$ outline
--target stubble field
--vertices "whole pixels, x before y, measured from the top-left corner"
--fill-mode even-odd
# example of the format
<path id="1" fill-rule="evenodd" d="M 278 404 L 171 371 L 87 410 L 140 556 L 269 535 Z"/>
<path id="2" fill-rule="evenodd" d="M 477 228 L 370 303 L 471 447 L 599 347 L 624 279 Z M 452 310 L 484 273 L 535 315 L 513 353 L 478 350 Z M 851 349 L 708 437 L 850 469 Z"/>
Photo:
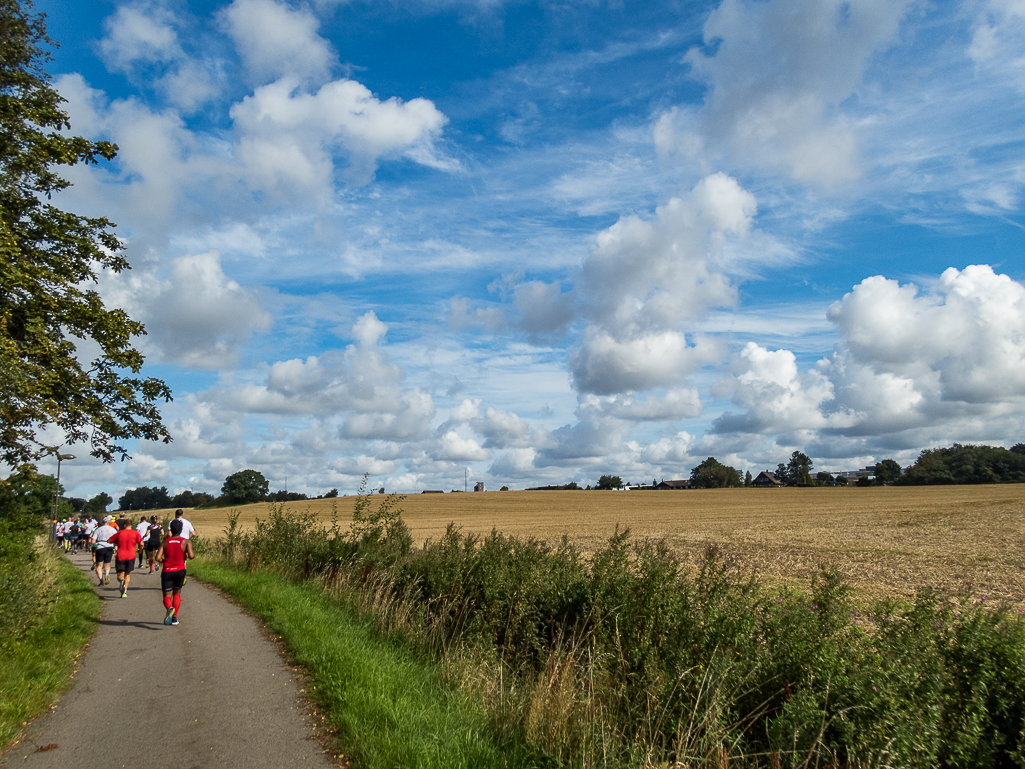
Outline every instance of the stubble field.
<path id="1" fill-rule="evenodd" d="M 506 534 L 557 542 L 565 535 L 584 552 L 595 551 L 619 528 L 629 527 L 636 538 L 666 539 L 688 562 L 697 564 L 707 546 L 714 545 L 743 569 L 767 580 L 806 584 L 821 564 L 838 566 L 848 582 L 868 597 L 906 597 L 927 586 L 954 593 L 971 582 L 970 594 L 1025 609 L 1025 484 L 974 486 L 703 490 L 654 492 L 525 491 L 408 495 L 398 504 L 416 541 L 439 537 L 452 522 L 466 533 L 488 534 L 493 528 Z M 288 504 L 294 511 L 311 511 L 328 525 L 335 513 L 345 529 L 356 498 L 343 497 L 333 500 L 313 500 Z M 187 515 L 202 536 L 217 537 L 226 525 L 229 509 L 187 511 Z M 246 529 L 268 514 L 267 503 L 237 507 Z"/>

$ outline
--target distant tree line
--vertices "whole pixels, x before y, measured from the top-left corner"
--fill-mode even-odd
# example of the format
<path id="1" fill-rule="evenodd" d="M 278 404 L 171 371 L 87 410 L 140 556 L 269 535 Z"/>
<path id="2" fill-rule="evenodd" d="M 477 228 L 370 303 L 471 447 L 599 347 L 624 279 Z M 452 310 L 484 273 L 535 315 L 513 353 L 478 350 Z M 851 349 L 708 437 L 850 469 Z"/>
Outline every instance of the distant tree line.
<path id="1" fill-rule="evenodd" d="M 853 482 L 860 486 L 892 484 L 909 485 L 1001 483 L 1025 483 L 1025 444 L 1019 443 L 1010 448 L 955 444 L 951 447 L 924 450 L 911 468 L 903 469 L 897 461 L 889 458 L 876 463 L 873 468 L 874 475 L 854 481 L 822 471 L 813 474 L 814 464 L 808 454 L 795 450 L 786 463 L 778 463 L 774 476 L 787 486 L 842 485 Z M 183 491 L 171 497 L 165 487 L 153 488 L 144 486 L 129 490 L 119 499 L 119 510 L 138 510 L 209 505 L 244 504 L 269 501 L 274 502 L 302 501 L 310 498 L 304 493 L 281 490 L 271 493 L 267 479 L 258 470 L 246 469 L 229 475 L 223 483 L 219 498 L 203 492 Z M 708 457 L 690 471 L 691 484 L 697 488 L 733 488 L 753 485 L 751 472 L 743 474 L 735 468 Z M 68 501 L 77 510 L 96 512 L 103 511 L 112 500 L 104 493 L 86 502 L 78 499 Z M 620 475 L 601 475 L 592 490 L 620 489 L 634 484 L 624 483 Z M 572 490 L 582 489 L 575 481 L 545 488 Z M 338 497 L 338 489 L 330 489 L 322 498 Z"/>
<path id="2" fill-rule="evenodd" d="M 118 511 L 175 508 L 193 508 L 212 502 L 215 497 L 204 492 L 197 492 L 186 490 L 172 496 L 165 487 L 153 487 L 144 486 L 128 490 L 118 500 Z M 111 501 L 108 496 L 106 505 Z"/>
<path id="3" fill-rule="evenodd" d="M 950 448 L 928 449 L 922 452 L 914 464 L 905 471 L 897 483 L 904 485 L 970 484 L 993 483 L 1025 483 L 1025 444 L 1019 443 L 1009 449 L 984 445 L 963 445 L 954 443 Z"/>
<path id="4" fill-rule="evenodd" d="M 173 508 L 190 508 L 261 502 L 280 502 L 299 501 L 310 499 L 306 494 L 281 490 L 271 493 L 267 479 L 258 471 L 247 469 L 228 476 L 222 485 L 220 497 L 208 493 L 186 490 L 171 496 L 166 487 L 153 487 L 143 486 L 128 490 L 118 500 L 119 511 Z M 109 496 L 103 494 L 84 504 L 87 510 L 92 506 L 99 503 L 101 496 L 104 500 L 98 510 L 104 510 L 112 500 Z M 324 498 L 334 498 L 339 496 L 338 489 L 334 488 L 323 495 Z"/>

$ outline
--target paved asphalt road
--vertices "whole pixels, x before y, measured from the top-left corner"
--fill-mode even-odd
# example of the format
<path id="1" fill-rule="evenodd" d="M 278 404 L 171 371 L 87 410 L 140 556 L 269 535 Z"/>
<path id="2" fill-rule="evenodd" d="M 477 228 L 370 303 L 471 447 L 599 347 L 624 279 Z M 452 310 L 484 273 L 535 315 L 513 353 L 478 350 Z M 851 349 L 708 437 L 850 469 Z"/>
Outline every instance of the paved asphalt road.
<path id="1" fill-rule="evenodd" d="M 165 626 L 158 573 L 148 574 L 145 569 L 134 572 L 127 597 L 121 600 L 112 569 L 110 587 L 95 587 L 104 602 L 100 626 L 80 664 L 73 688 L 66 692 L 54 710 L 30 724 L 26 738 L 0 758 L 0 766 L 62 769 L 136 767 L 140 769 L 282 769 L 332 766 L 315 737 L 301 700 L 298 683 L 272 643 L 264 637 L 255 620 L 214 591 L 192 580 L 184 587 L 180 626 Z M 71 560 L 85 572 L 91 566 L 89 554 L 78 554 Z"/>

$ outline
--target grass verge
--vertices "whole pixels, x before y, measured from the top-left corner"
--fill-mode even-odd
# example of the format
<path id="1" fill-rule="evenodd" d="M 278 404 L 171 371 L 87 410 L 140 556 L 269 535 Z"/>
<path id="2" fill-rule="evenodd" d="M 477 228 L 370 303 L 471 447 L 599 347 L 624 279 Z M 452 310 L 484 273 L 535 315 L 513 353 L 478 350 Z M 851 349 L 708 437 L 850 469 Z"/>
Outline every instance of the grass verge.
<path id="1" fill-rule="evenodd" d="M 89 577 L 64 558 L 52 552 L 57 584 L 55 603 L 42 622 L 31 627 L 19 641 L 0 644 L 0 752 L 10 745 L 28 720 L 44 712 L 70 684 L 75 661 L 94 632 L 100 616 L 100 601 L 90 583 Z"/>
<path id="2" fill-rule="evenodd" d="M 221 588 L 258 616 L 283 640 L 294 660 L 304 667 L 312 690 L 307 693 L 325 711 L 327 721 L 338 731 L 343 752 L 353 757 L 361 769 L 492 767 L 540 767 L 547 763 L 524 745 L 492 734 L 483 709 L 445 683 L 433 664 L 377 636 L 369 624 L 331 601 L 318 586 L 289 582 L 276 575 L 238 571 L 202 558 L 190 563 L 190 575 Z"/>

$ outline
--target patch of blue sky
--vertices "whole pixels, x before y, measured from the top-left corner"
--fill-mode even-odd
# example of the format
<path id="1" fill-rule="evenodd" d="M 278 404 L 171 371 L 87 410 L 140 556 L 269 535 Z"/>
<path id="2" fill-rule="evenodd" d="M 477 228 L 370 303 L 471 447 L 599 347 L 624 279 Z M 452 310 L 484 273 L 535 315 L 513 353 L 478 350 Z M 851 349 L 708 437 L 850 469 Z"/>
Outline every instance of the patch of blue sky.
<path id="1" fill-rule="evenodd" d="M 120 161 L 105 169 L 76 169 L 68 206 L 117 220 L 134 266 L 131 291 L 113 291 L 151 327 L 151 370 L 171 381 L 177 397 L 167 416 L 181 435 L 172 449 L 138 446 L 137 470 L 80 470 L 83 483 L 182 485 L 247 465 L 310 492 L 351 483 L 365 464 L 388 486 L 459 488 L 466 464 L 495 486 L 571 479 L 594 483 L 593 470 L 675 478 L 715 451 L 744 469 L 769 469 L 795 449 L 821 452 L 832 470 L 893 455 L 904 464 L 936 440 L 1018 442 L 1024 391 L 1006 357 L 1020 354 L 1023 189 L 1022 18 L 1000 3 L 763 2 L 562 4 L 545 2 L 289 3 L 282 1 L 41 3 L 59 48 L 52 71 L 82 77 L 67 83 L 75 114 L 124 146 Z M 957 373 L 971 367 L 993 373 L 977 392 Z M 945 349 L 922 341 L 936 327 L 948 334 Z M 81 83 L 89 87 L 100 114 L 84 111 Z M 614 273 L 617 258 L 636 274 Z"/>

